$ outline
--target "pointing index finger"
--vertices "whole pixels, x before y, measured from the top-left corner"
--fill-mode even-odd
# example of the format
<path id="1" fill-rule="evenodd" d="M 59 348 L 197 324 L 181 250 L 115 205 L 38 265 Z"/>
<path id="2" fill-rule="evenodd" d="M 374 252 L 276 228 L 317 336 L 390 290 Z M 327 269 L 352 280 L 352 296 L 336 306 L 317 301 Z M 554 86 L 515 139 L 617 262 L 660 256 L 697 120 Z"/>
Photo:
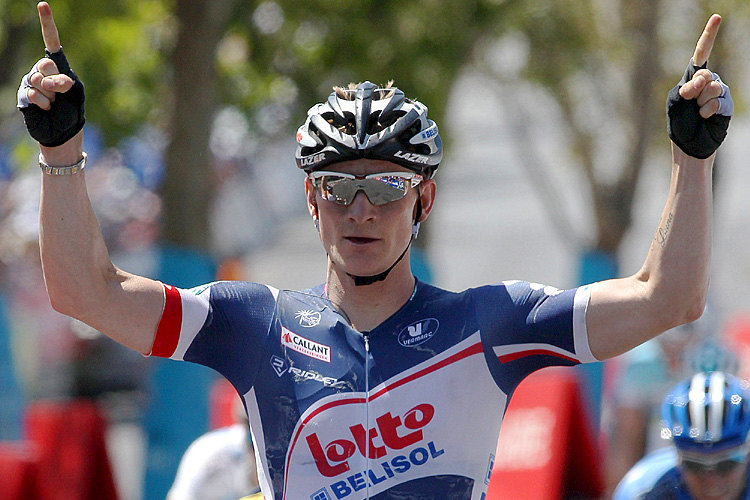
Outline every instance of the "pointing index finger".
<path id="1" fill-rule="evenodd" d="M 697 43 L 693 57 L 693 63 L 697 66 L 701 66 L 707 62 L 709 57 L 722 20 L 721 16 L 717 14 L 713 14 L 709 19 Z"/>
<path id="2" fill-rule="evenodd" d="M 42 33 L 46 49 L 51 53 L 58 52 L 61 48 L 58 31 L 53 18 L 50 6 L 47 2 L 42 1 L 37 4 Z"/>

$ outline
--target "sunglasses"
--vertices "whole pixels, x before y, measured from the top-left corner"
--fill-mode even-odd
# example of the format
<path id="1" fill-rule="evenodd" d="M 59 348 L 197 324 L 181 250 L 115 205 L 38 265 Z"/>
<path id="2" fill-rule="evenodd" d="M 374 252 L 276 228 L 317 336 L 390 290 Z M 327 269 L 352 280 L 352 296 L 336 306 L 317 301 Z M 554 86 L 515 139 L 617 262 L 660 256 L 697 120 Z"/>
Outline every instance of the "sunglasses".
<path id="1" fill-rule="evenodd" d="M 372 205 L 382 205 L 396 201 L 405 197 L 409 190 L 419 185 L 423 179 L 421 175 L 410 172 L 390 172 L 370 174 L 365 176 L 356 176 L 352 174 L 335 172 L 318 171 L 310 173 L 309 177 L 320 194 L 324 199 L 341 205 L 350 205 L 359 191 L 363 191 Z"/>
<path id="2" fill-rule="evenodd" d="M 702 460 L 695 457 L 686 458 L 682 455 L 681 462 L 682 466 L 685 471 L 694 474 L 715 473 L 721 475 L 727 474 L 735 470 L 737 467 L 746 465 L 748 461 L 748 455 L 747 450 L 742 450 L 725 458 L 718 460 Z"/>

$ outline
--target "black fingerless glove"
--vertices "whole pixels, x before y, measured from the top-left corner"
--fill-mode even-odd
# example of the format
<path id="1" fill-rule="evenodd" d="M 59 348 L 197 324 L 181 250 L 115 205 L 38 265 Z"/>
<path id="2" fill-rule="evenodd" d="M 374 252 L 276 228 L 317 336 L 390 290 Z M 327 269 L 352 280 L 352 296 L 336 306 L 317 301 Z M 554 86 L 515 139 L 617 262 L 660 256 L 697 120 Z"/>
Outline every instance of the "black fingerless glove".
<path id="1" fill-rule="evenodd" d="M 667 128 L 670 139 L 683 151 L 693 157 L 701 159 L 707 158 L 715 152 L 721 144 L 726 136 L 731 116 L 725 116 L 716 114 L 706 119 L 702 118 L 699 113 L 699 107 L 696 99 L 687 100 L 680 96 L 679 89 L 694 76 L 698 70 L 706 68 L 706 64 L 699 67 L 694 65 L 691 60 L 680 82 L 669 92 L 666 103 L 667 113 Z"/>
<path id="2" fill-rule="evenodd" d="M 68 76 L 74 80 L 73 86 L 66 93 L 57 93 L 55 99 L 49 110 L 44 110 L 32 103 L 25 107 L 19 108 L 23 114 L 25 123 L 30 134 L 35 140 L 44 146 L 51 147 L 62 145 L 77 134 L 83 128 L 85 121 L 85 102 L 84 85 L 71 69 L 62 49 L 52 54 L 45 50 L 46 57 L 50 58 L 56 64 L 60 74 Z"/>

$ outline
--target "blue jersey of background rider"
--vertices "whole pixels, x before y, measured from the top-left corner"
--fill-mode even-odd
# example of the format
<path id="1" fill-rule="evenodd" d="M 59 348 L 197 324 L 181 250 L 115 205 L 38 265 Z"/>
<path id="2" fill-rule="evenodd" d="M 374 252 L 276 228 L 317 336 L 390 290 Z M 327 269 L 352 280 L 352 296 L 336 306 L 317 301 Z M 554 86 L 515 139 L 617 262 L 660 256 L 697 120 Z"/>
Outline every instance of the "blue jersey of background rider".
<path id="1" fill-rule="evenodd" d="M 638 462 L 623 479 L 614 492 L 613 500 L 749 500 L 750 496 L 748 467 L 750 418 L 750 405 L 747 382 L 723 372 L 702 372 L 680 382 L 665 399 L 662 408 L 662 437 L 672 439 L 674 446 L 651 453 Z"/>
<path id="2" fill-rule="evenodd" d="M 594 360 L 588 347 L 584 321 L 589 287 L 564 291 L 525 282 L 510 282 L 453 293 L 417 281 L 412 298 L 394 315 L 370 332 L 357 332 L 326 298 L 323 286 L 302 292 L 280 291 L 257 283 L 219 282 L 190 291 L 165 286 L 168 299 L 153 354 L 200 363 L 216 369 L 233 383 L 247 405 L 254 441 L 262 464 L 260 481 L 279 498 L 318 498 L 313 494 L 324 491 L 319 498 L 379 498 L 377 494 L 429 494 L 460 493 L 456 498 L 481 498 L 487 486 L 502 414 L 514 389 L 527 374 L 548 365 L 570 365 Z"/>

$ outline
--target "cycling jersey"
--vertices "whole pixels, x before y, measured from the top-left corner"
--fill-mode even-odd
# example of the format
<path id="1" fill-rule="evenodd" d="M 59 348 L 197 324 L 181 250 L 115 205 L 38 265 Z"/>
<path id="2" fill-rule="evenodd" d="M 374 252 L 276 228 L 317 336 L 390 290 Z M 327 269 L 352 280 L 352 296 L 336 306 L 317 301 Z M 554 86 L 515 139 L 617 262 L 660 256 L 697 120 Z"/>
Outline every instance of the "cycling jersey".
<path id="1" fill-rule="evenodd" d="M 323 286 L 303 291 L 281 291 L 265 285 L 242 282 L 217 282 L 187 291 L 165 285 L 165 306 L 151 354 L 204 364 L 220 372 L 234 385 L 246 405 L 259 468 L 260 487 L 266 500 L 448 499 L 483 500 L 492 468 L 500 424 L 511 394 L 524 377 L 542 367 L 593 361 L 584 321 L 590 287 L 567 290 L 515 281 L 453 293 L 417 281 L 412 297 L 394 314 L 370 332 L 358 332 L 325 296 Z"/>

